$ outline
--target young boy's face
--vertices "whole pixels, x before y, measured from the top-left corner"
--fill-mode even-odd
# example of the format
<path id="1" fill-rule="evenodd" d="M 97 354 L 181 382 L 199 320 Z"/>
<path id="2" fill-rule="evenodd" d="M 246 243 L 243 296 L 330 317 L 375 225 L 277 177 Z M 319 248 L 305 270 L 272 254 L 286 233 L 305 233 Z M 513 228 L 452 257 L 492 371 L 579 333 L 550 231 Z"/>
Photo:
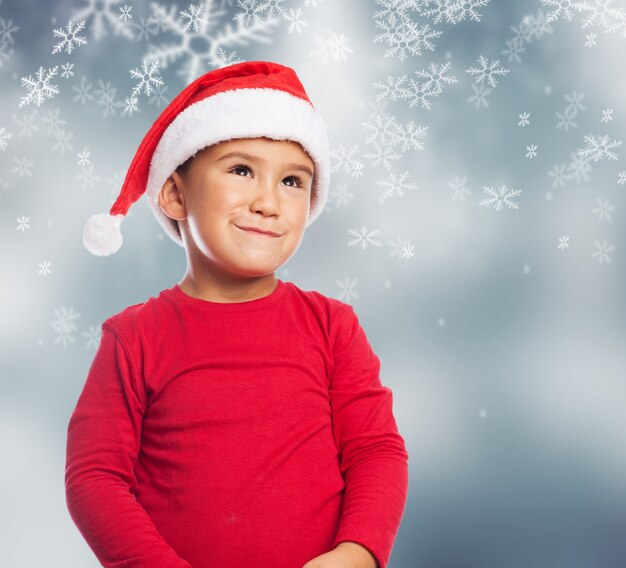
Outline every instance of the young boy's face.
<path id="1" fill-rule="evenodd" d="M 309 213 L 314 169 L 314 162 L 297 142 L 257 138 L 231 140 L 210 146 L 195 154 L 187 173 L 174 172 L 165 183 L 159 195 L 160 207 L 171 219 L 184 219 L 178 223 L 191 266 L 198 271 L 206 269 L 235 276 L 255 277 L 272 273 L 289 260 L 299 246 L 304 234 Z M 274 232 L 278 236 L 269 236 L 243 229 L 244 226 Z"/>

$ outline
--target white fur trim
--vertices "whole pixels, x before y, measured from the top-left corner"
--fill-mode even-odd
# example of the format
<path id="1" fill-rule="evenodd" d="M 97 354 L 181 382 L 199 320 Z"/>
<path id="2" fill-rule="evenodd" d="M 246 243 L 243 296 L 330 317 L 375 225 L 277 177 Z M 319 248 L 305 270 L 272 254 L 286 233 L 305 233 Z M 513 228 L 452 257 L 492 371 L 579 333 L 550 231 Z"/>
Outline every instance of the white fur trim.
<path id="1" fill-rule="evenodd" d="M 330 176 L 329 146 L 326 125 L 316 110 L 306 101 L 282 90 L 270 89 L 246 88 L 222 92 L 194 103 L 178 114 L 163 134 L 152 157 L 146 191 L 147 199 L 154 213 L 168 235 L 179 245 L 184 246 L 176 228 L 176 222 L 163 213 L 158 202 L 158 195 L 165 181 L 177 167 L 201 149 L 221 141 L 239 138 L 266 137 L 279 140 L 292 140 L 301 143 L 315 164 L 315 175 L 312 202 L 307 227 L 322 213 L 328 195 Z"/>

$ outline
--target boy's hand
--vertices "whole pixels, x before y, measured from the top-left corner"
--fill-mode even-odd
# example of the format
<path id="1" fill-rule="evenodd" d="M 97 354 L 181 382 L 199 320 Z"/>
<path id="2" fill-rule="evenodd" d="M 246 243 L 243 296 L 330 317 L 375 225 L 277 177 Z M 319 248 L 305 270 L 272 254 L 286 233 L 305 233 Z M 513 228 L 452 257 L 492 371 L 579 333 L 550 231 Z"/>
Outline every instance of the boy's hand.
<path id="1" fill-rule="evenodd" d="M 353 542 L 342 542 L 331 551 L 323 554 L 307 562 L 302 568 L 378 568 L 378 563 L 372 554 L 365 547 Z"/>

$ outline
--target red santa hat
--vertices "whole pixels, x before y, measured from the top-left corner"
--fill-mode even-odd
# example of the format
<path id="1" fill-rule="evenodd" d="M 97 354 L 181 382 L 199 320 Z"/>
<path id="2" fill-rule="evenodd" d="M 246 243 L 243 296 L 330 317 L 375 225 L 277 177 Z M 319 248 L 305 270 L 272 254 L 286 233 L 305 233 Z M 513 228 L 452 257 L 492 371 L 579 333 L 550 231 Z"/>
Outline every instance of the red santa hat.
<path id="1" fill-rule="evenodd" d="M 94 214 L 88 220 L 83 229 L 83 244 L 88 251 L 97 256 L 107 256 L 118 251 L 123 242 L 120 225 L 131 205 L 146 193 L 149 205 L 168 236 L 178 244 L 184 246 L 175 221 L 167 216 L 159 207 L 158 196 L 164 183 L 176 168 L 201 149 L 221 141 L 239 138 L 267 137 L 278 140 L 292 140 L 300 143 L 315 163 L 311 205 L 307 227 L 320 215 L 327 200 L 330 176 L 329 149 L 326 125 L 310 101 L 295 71 L 291 68 L 272 62 L 255 61 L 239 63 L 213 70 L 199 77 L 178 94 L 162 112 L 144 137 L 130 165 L 119 195 L 108 213 Z"/>

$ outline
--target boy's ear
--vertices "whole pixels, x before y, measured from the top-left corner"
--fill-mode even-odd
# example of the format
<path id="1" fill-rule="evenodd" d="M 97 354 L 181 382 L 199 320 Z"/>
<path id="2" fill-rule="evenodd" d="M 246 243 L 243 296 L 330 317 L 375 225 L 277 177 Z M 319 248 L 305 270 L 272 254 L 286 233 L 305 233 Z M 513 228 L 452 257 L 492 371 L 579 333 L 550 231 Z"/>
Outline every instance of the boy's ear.
<path id="1" fill-rule="evenodd" d="M 173 220 L 180 221 L 186 219 L 186 210 L 183 195 L 181 190 L 182 184 L 182 180 L 177 172 L 173 172 L 164 183 L 158 196 L 159 205 L 164 214 Z"/>

